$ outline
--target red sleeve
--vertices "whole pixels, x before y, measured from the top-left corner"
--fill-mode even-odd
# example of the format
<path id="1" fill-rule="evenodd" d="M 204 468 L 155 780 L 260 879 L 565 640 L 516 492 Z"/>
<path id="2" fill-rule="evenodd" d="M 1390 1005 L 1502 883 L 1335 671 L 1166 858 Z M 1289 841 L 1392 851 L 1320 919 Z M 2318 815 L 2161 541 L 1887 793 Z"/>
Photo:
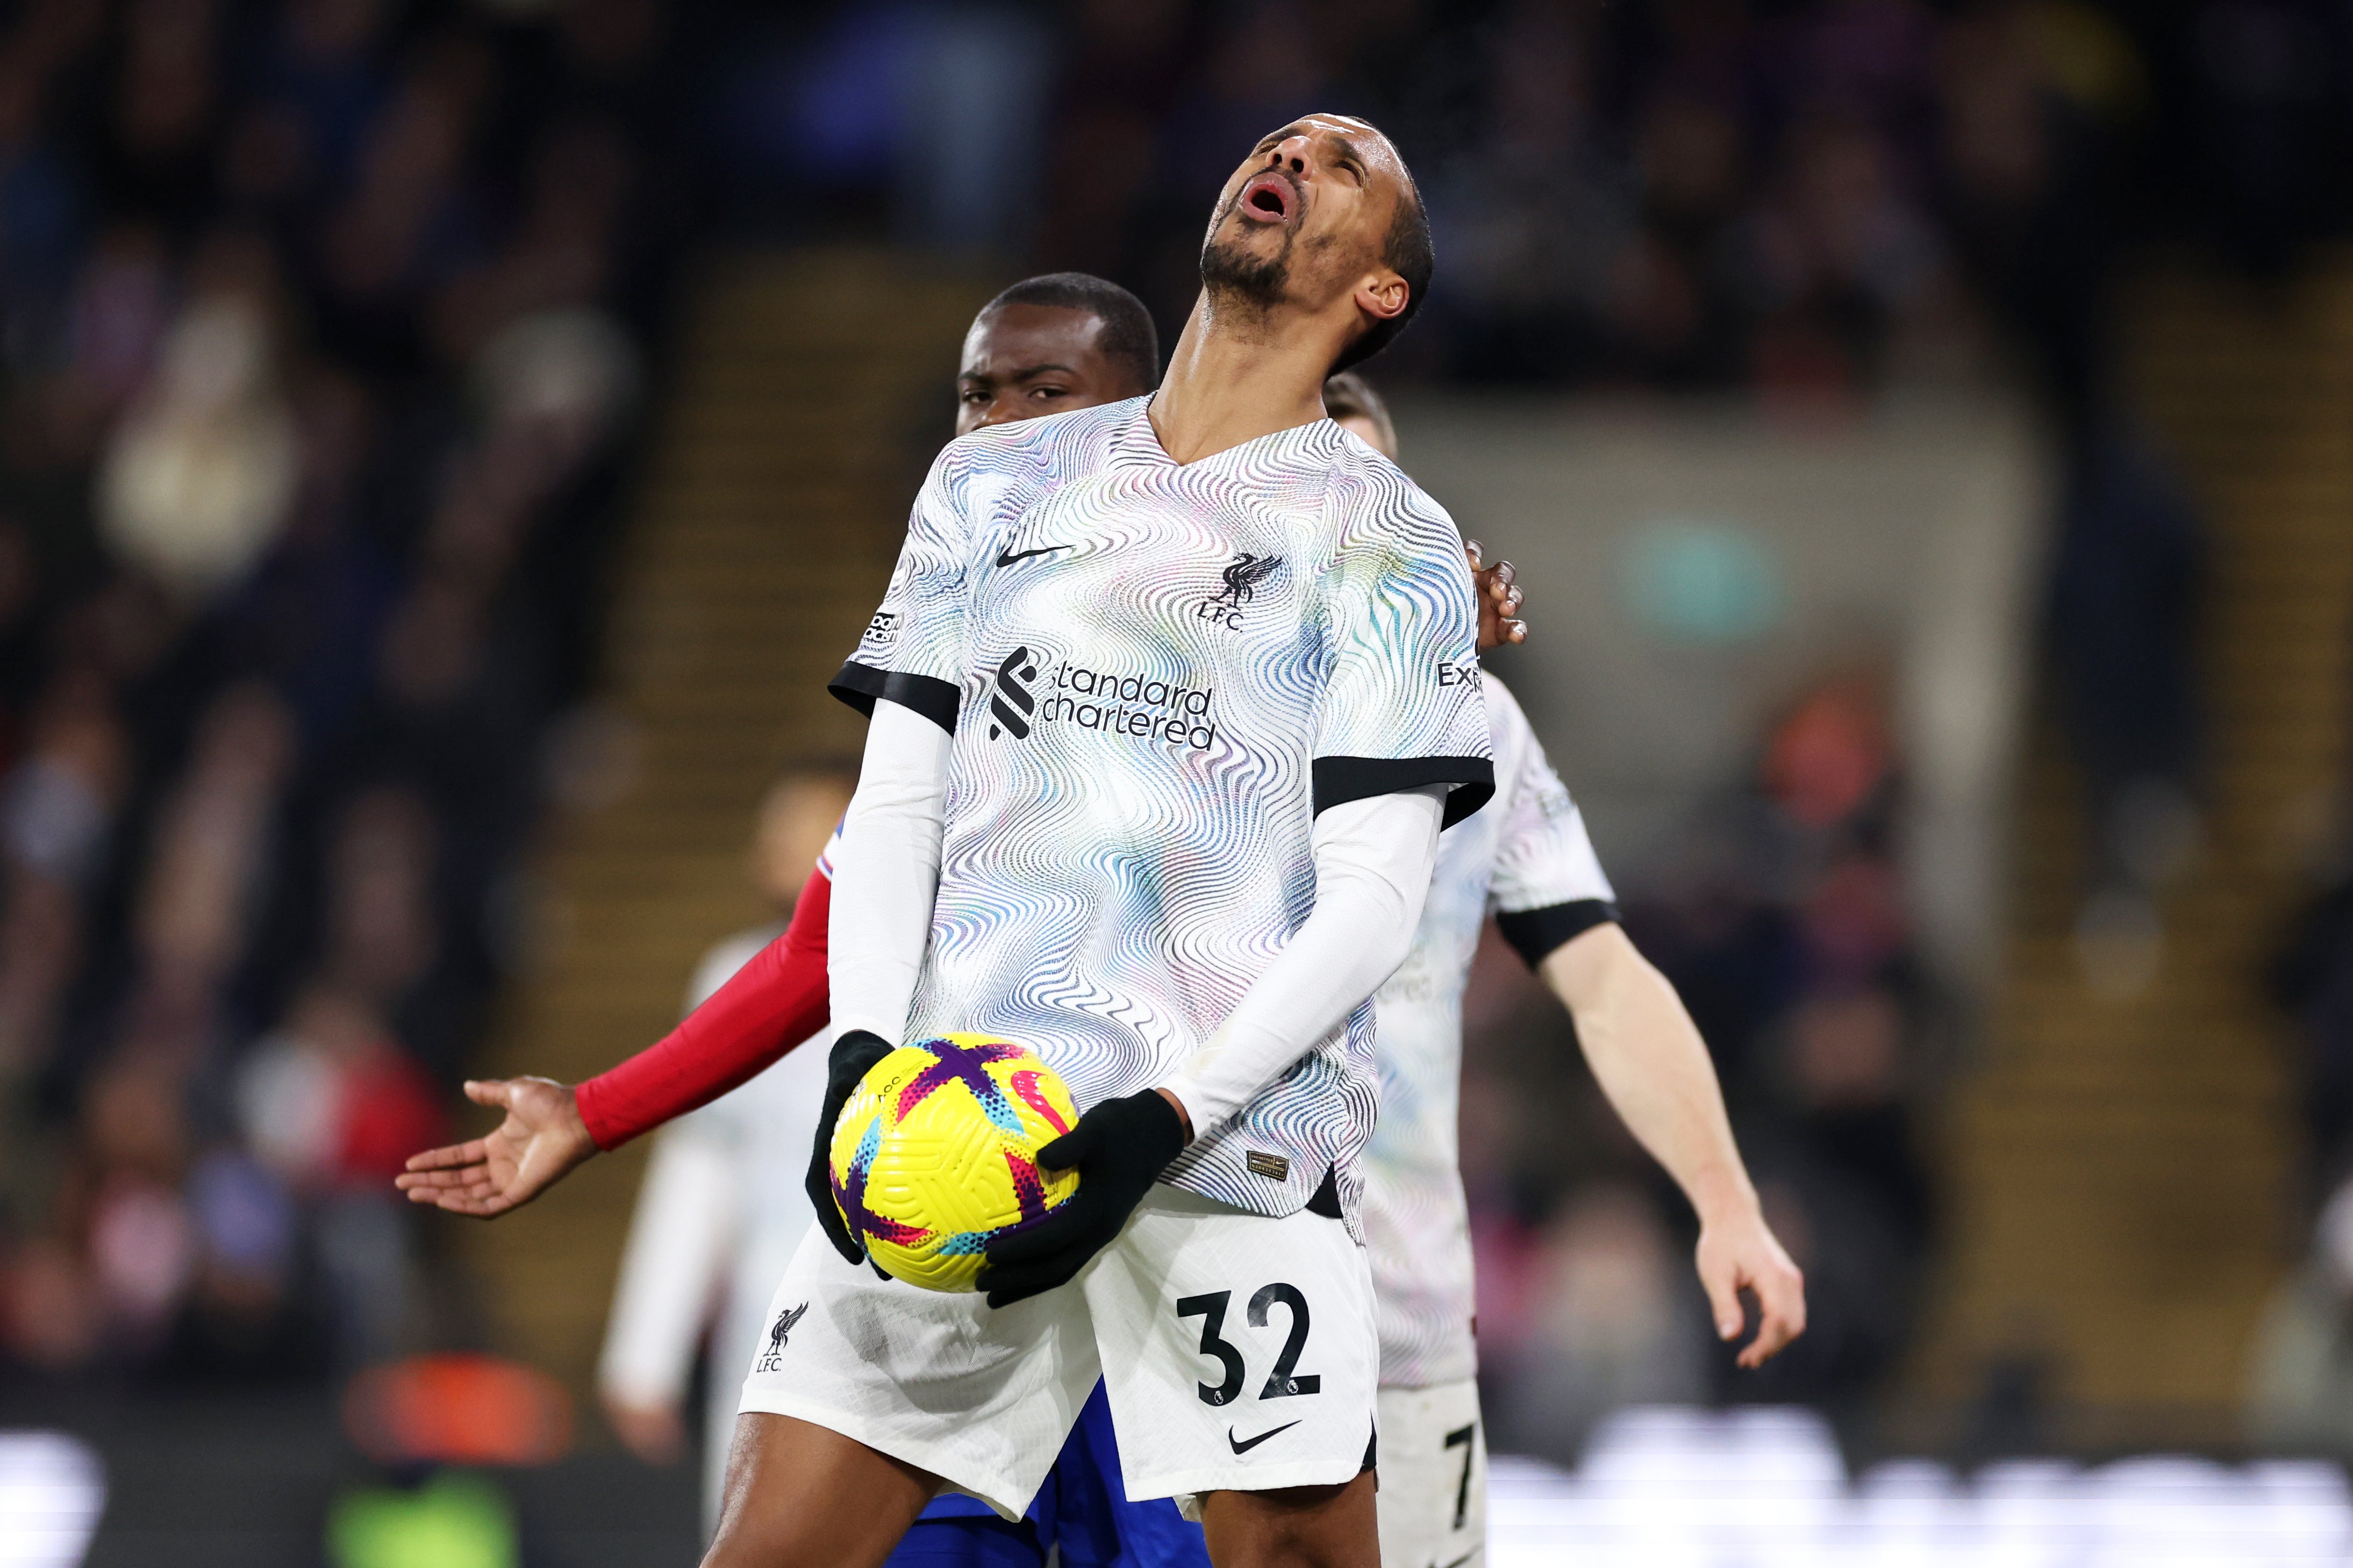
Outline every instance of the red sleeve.
<path id="1" fill-rule="evenodd" d="M 575 1103 L 597 1148 L 607 1152 L 744 1083 L 824 1027 L 829 1016 L 827 963 L 830 881 L 821 870 L 814 871 L 799 898 L 787 929 L 659 1042 L 575 1089 Z"/>

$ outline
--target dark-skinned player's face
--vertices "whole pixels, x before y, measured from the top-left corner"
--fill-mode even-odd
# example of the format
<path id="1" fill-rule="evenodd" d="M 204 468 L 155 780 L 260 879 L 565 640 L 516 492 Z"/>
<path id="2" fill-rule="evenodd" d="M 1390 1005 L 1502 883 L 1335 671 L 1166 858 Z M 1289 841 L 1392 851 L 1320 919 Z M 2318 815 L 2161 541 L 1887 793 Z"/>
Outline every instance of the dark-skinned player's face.
<path id="1" fill-rule="evenodd" d="M 1126 362 L 1105 356 L 1098 346 L 1105 327 L 1100 318 L 1085 310 L 1018 303 L 1004 306 L 976 320 L 965 339 L 958 377 L 958 437 L 976 428 L 1102 405 L 1146 393 Z"/>
<path id="2" fill-rule="evenodd" d="M 1344 115 L 1308 115 L 1262 139 L 1225 184 L 1210 223 L 1202 255 L 1202 274 L 1214 297 L 1228 290 L 1261 306 L 1290 300 L 1314 306 L 1353 288 L 1370 272 L 1385 270 L 1382 257 L 1398 202 L 1408 199 L 1409 177 L 1395 150 L 1379 131 Z"/>

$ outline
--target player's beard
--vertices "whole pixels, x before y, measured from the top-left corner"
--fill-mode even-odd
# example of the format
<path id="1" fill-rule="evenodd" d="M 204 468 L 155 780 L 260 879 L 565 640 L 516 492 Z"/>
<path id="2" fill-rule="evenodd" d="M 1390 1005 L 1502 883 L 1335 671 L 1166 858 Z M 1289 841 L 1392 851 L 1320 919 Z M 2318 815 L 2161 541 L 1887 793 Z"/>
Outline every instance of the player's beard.
<path id="1" fill-rule="evenodd" d="M 1264 312 L 1282 301 L 1289 289 L 1295 231 L 1286 229 L 1281 249 L 1271 257 L 1253 256 L 1240 244 L 1219 238 L 1219 230 L 1214 227 L 1200 256 L 1200 277 L 1213 304 L 1237 304 L 1257 312 Z"/>

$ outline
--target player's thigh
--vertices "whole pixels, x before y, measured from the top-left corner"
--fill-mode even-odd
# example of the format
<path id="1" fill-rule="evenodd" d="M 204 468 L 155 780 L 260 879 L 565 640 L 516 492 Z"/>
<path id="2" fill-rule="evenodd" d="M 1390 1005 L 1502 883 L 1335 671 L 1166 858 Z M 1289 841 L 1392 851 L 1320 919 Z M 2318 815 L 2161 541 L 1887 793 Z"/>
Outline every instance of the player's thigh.
<path id="1" fill-rule="evenodd" d="M 746 1411 L 737 1418 L 717 1534 L 704 1560 L 705 1568 L 874 1568 L 882 1563 L 936 1490 L 938 1478 L 822 1426 L 786 1415 Z"/>
<path id="2" fill-rule="evenodd" d="M 1466 1380 L 1426 1388 L 1384 1388 L 1379 1393 L 1378 1516 L 1383 1561 L 1396 1568 L 1475 1568 L 1483 1562 L 1486 1535 L 1486 1452 L 1476 1382 Z"/>
<path id="3" fill-rule="evenodd" d="M 1371 1284 L 1365 1257 L 1340 1220 L 1305 1212 L 1278 1219 L 1251 1215 L 1161 1185 L 1142 1205 L 1119 1240 L 1092 1266 L 1084 1282 L 1130 1499 L 1347 1486 L 1366 1469 L 1370 1459 L 1378 1353 Z"/>
<path id="4" fill-rule="evenodd" d="M 1387 1560 L 1376 1529 L 1376 1482 L 1368 1471 L 1345 1485 L 1252 1491 L 1216 1490 L 1200 1497 L 1199 1507 L 1208 1553 L 1216 1568 L 1379 1568 Z"/>

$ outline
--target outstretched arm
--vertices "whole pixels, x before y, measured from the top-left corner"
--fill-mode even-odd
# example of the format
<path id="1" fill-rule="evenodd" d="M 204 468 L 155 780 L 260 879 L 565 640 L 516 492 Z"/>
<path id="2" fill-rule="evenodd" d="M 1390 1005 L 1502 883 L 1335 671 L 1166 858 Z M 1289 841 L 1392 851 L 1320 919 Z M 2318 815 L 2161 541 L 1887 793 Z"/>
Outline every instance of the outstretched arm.
<path id="1" fill-rule="evenodd" d="M 703 1104 L 748 1080 L 823 1027 L 828 1018 L 826 966 L 830 884 L 822 870 L 811 873 L 787 929 L 659 1042 L 575 1089 L 539 1077 L 467 1083 L 464 1092 L 478 1103 L 503 1107 L 507 1118 L 485 1137 L 414 1155 L 395 1184 L 414 1201 L 476 1217 L 493 1217 L 531 1200 L 600 1150 L 609 1150 Z"/>
<path id="2" fill-rule="evenodd" d="M 1670 983 L 1638 951 L 1619 925 L 1599 923 L 1551 952 L 1539 965 L 1543 978 L 1571 1012 L 1584 1053 L 1606 1096 L 1639 1142 L 1664 1166 L 1691 1201 L 1702 1223 L 1696 1262 L 1721 1339 L 1735 1340 L 1745 1326 L 1740 1290 L 1753 1290 L 1761 1313 L 1757 1334 L 1739 1355 L 1739 1364 L 1754 1370 L 1804 1331 L 1806 1314 L 1802 1276 L 1766 1224 L 1753 1186 L 1734 1141 L 1713 1064 L 1702 1038 Z"/>
<path id="3" fill-rule="evenodd" d="M 736 1089 L 824 1028 L 829 1015 L 827 979 L 831 882 L 821 868 L 812 871 L 797 899 L 787 929 L 752 958 L 661 1041 L 578 1087 L 575 1096 L 583 1120 L 599 1149 L 608 1151 Z"/>

